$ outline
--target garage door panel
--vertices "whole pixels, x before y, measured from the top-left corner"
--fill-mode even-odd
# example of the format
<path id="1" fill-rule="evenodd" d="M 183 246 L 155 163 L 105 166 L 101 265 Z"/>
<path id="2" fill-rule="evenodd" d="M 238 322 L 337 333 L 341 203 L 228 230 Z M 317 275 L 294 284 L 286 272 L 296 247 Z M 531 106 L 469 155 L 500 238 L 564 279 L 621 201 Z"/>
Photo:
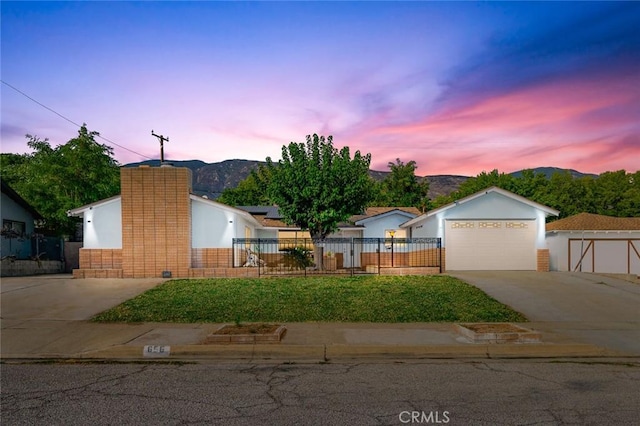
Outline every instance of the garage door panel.
<path id="1" fill-rule="evenodd" d="M 569 246 L 570 251 L 569 262 L 569 269 L 572 271 L 577 271 L 601 273 L 621 273 L 640 274 L 640 240 L 612 238 L 611 239 L 597 238 L 586 238 L 584 239 L 569 239 Z"/>
<path id="2" fill-rule="evenodd" d="M 536 270 L 536 259 L 535 240 L 536 236 L 535 221 L 459 221 L 451 220 L 446 222 L 445 244 L 446 250 L 446 266 L 448 270 Z"/>
<path id="3" fill-rule="evenodd" d="M 604 241 L 594 241 L 595 259 L 595 263 L 594 265 L 595 271 L 603 273 L 615 273 L 618 271 L 626 271 L 627 267 L 627 253 L 628 243 L 625 241 Z"/>

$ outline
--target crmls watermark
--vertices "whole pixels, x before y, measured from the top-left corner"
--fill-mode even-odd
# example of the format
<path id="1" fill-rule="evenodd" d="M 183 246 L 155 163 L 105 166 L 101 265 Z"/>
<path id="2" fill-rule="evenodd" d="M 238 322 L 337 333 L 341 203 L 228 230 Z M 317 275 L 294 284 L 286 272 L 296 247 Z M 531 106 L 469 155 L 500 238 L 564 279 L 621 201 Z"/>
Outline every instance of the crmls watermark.
<path id="1" fill-rule="evenodd" d="M 423 411 L 402 411 L 399 415 L 399 419 L 401 423 L 406 424 L 446 424 L 450 422 L 449 411 L 431 411 L 427 412 Z"/>

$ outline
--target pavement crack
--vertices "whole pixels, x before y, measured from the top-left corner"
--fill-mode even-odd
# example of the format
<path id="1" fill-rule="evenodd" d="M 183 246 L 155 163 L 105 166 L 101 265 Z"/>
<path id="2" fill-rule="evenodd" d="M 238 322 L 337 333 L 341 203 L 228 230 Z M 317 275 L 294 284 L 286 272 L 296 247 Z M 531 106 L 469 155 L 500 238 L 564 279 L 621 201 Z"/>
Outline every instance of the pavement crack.
<path id="1" fill-rule="evenodd" d="M 564 386 L 563 383 L 556 381 L 543 378 L 517 370 L 509 370 L 496 368 L 485 362 L 476 361 L 469 363 L 473 368 L 480 370 L 486 370 L 499 373 L 511 374 L 515 374 L 519 375 L 545 383 L 550 383 L 562 387 Z"/>

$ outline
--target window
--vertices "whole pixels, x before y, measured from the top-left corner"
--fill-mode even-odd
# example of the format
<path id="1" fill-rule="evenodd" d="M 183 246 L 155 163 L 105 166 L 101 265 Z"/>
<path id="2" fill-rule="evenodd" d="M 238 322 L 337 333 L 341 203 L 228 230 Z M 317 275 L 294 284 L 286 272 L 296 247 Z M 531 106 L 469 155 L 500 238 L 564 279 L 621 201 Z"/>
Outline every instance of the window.
<path id="1" fill-rule="evenodd" d="M 12 238 L 24 237 L 25 235 L 26 227 L 25 222 L 14 221 L 12 220 L 4 219 L 2 226 L 2 234 L 6 236 Z"/>
<path id="2" fill-rule="evenodd" d="M 313 249 L 313 245 L 309 231 L 291 230 L 282 230 L 278 232 L 279 250 L 283 250 L 298 247 L 304 247 L 309 249 Z"/>

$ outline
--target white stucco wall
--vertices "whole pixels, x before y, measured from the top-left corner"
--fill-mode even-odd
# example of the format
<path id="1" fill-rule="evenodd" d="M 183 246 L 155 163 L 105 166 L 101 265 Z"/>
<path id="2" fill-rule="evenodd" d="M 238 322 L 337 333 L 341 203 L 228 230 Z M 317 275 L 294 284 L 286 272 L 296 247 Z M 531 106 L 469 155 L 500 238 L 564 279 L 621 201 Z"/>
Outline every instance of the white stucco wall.
<path id="1" fill-rule="evenodd" d="M 536 219 L 535 208 L 498 193 L 492 192 L 447 210 L 447 219 Z"/>
<path id="2" fill-rule="evenodd" d="M 255 238 L 270 238 L 268 239 L 274 238 L 278 238 L 278 230 L 276 229 L 257 229 Z"/>
<path id="3" fill-rule="evenodd" d="M 412 226 L 409 233 L 412 238 L 428 238 L 435 237 L 444 239 L 444 228 L 443 230 L 445 213 L 443 212 L 424 219 Z"/>
<path id="4" fill-rule="evenodd" d="M 411 219 L 412 218 L 409 216 L 394 212 L 367 219 L 360 222 L 365 226 L 362 237 L 365 238 L 385 238 L 385 231 L 399 229 L 401 224 Z"/>
<path id="5" fill-rule="evenodd" d="M 231 248 L 233 238 L 245 238 L 245 225 L 251 229 L 251 237 L 257 237 L 255 225 L 244 218 L 237 212 L 230 208 L 226 208 L 216 203 L 205 200 L 191 200 L 192 219 L 192 248 Z"/>
<path id="6" fill-rule="evenodd" d="M 89 249 L 93 248 L 98 249 L 118 249 L 122 248 L 122 225 L 121 202 L 120 197 L 100 205 L 89 208 L 83 214 L 83 247 Z"/>

